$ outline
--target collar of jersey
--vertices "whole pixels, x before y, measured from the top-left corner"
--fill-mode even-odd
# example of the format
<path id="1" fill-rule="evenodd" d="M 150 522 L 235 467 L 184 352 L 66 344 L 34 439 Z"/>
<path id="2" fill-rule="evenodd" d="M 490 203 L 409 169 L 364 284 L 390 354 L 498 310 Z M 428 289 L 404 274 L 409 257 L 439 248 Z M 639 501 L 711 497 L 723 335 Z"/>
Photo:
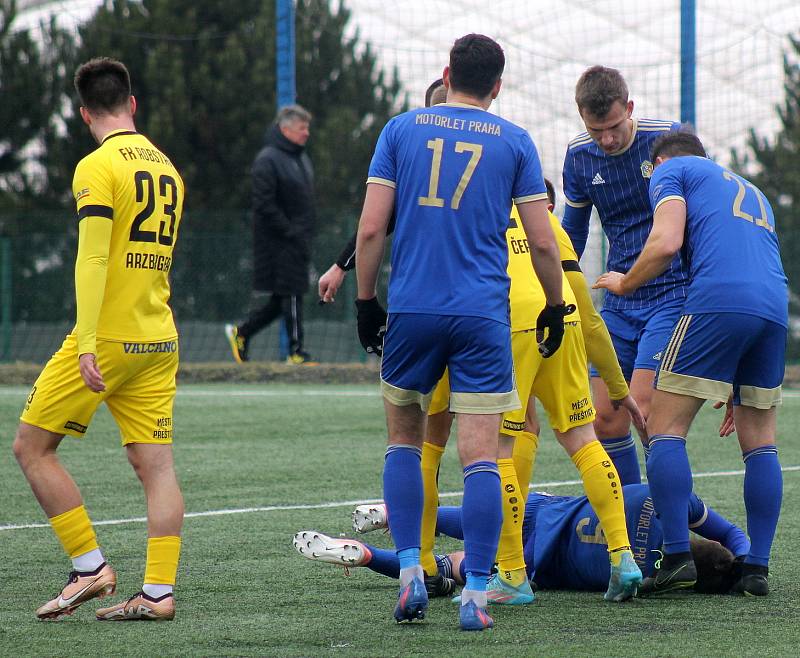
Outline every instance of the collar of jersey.
<path id="1" fill-rule="evenodd" d="M 446 106 L 447 107 L 456 107 L 476 110 L 486 112 L 482 107 L 465 103 L 453 102 L 439 103 L 436 107 Z"/>
<path id="2" fill-rule="evenodd" d="M 638 121 L 637 117 L 632 119 L 633 123 L 632 128 L 631 135 L 627 144 L 620 150 L 614 153 L 610 154 L 613 157 L 615 157 L 623 154 L 629 150 L 635 140 L 638 128 Z"/>
<path id="3" fill-rule="evenodd" d="M 108 140 L 114 137 L 124 135 L 130 135 L 137 134 L 136 131 L 132 131 L 125 129 L 117 129 L 109 133 L 103 138 L 102 143 L 104 143 Z"/>

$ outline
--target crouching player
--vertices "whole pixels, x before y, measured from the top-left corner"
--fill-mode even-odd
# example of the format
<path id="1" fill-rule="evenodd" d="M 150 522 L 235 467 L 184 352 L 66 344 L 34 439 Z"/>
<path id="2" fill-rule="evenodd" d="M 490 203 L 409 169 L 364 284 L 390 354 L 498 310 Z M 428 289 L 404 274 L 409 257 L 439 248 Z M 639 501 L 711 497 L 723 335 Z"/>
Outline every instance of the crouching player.
<path id="1" fill-rule="evenodd" d="M 606 536 L 598 517 L 587 497 L 557 496 L 532 491 L 528 496 L 523 527 L 524 553 L 528 575 L 539 589 L 602 591 L 607 585 L 608 565 Z M 741 573 L 742 561 L 749 551 L 749 543 L 744 532 L 704 503 L 700 498 L 693 494 L 690 501 L 687 529 L 711 541 L 693 538 L 690 547 L 699 573 L 694 590 L 704 593 L 724 593 L 730 591 Z M 397 578 L 399 563 L 394 553 L 353 539 L 331 537 L 315 531 L 300 531 L 293 539 L 295 549 L 308 559 L 349 567 L 363 566 L 387 576 Z M 663 530 L 647 485 L 635 484 L 623 487 L 629 540 L 637 562 L 645 576 L 652 576 L 662 557 Z M 459 507 L 440 507 L 437 518 L 437 532 L 457 538 L 461 538 L 461 511 Z M 464 579 L 461 552 L 435 556 L 440 573 L 463 585 Z M 371 505 L 370 524 L 361 528 L 372 530 L 385 527 L 385 505 Z M 504 603 L 499 598 L 493 603 Z"/>
<path id="2" fill-rule="evenodd" d="M 696 576 L 683 517 L 691 500 L 692 476 L 685 443 L 689 427 L 705 400 L 726 401 L 732 395 L 735 423 L 745 466 L 744 497 L 751 546 L 737 590 L 748 595 L 767 595 L 768 560 L 781 508 L 782 476 L 776 448 L 776 416 L 781 397 L 788 318 L 787 279 L 783 271 L 773 213 L 763 193 L 751 183 L 708 159 L 701 141 L 692 133 L 682 132 L 662 136 L 653 146 L 652 159 L 656 167 L 649 188 L 655 224 L 640 256 L 627 273 L 609 272 L 600 277 L 596 285 L 627 296 L 664 271 L 679 250 L 689 262 L 690 278 L 685 305 L 659 367 L 648 426 L 650 433 L 650 452 L 646 467 L 655 505 L 664 527 L 664 560 L 649 588 L 656 593 L 693 585 Z"/>

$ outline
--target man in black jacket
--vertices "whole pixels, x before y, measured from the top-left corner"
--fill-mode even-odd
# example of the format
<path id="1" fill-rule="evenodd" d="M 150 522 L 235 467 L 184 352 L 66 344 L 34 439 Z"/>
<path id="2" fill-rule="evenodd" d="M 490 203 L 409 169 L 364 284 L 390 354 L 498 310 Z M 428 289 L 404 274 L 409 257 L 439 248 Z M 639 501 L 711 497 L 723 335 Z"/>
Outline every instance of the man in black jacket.
<path id="1" fill-rule="evenodd" d="M 309 361 L 309 354 L 303 350 L 302 298 L 308 287 L 311 241 L 315 224 L 313 169 L 304 147 L 308 139 L 311 114 L 299 105 L 282 107 L 268 132 L 265 144 L 254 160 L 252 172 L 254 247 L 254 291 L 267 295 L 266 301 L 256 305 L 246 321 L 239 326 L 226 325 L 225 332 L 229 340 L 234 358 L 239 363 L 248 360 L 248 342 L 251 337 L 282 315 L 290 341 L 289 363 L 300 364 Z"/>

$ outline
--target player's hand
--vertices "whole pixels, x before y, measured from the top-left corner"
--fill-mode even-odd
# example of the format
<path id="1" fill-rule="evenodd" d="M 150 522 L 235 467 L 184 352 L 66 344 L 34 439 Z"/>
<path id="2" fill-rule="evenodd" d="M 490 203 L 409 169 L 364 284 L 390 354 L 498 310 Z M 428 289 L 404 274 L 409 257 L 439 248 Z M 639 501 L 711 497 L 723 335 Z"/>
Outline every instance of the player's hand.
<path id="1" fill-rule="evenodd" d="M 537 319 L 536 328 L 536 337 L 540 354 L 545 358 L 548 358 L 556 352 L 560 346 L 564 335 L 564 317 L 574 312 L 576 307 L 572 304 L 566 305 L 563 301 L 559 304 L 554 306 L 548 305 L 541 311 Z M 547 329 L 547 337 L 545 338 L 545 329 Z"/>
<path id="2" fill-rule="evenodd" d="M 719 409 L 725 406 L 726 408 L 724 416 L 719 428 L 719 437 L 727 437 L 736 431 L 735 422 L 734 423 L 732 398 L 730 396 L 726 403 L 720 402 L 716 402 L 712 405 L 714 409 Z"/>
<path id="3" fill-rule="evenodd" d="M 630 394 L 618 400 L 611 400 L 611 404 L 616 411 L 621 407 L 627 410 L 643 444 L 646 445 L 648 441 L 646 423 L 645 419 L 634 398 Z"/>
<path id="4" fill-rule="evenodd" d="M 592 286 L 592 289 L 599 289 L 604 288 L 615 294 L 620 295 L 626 294 L 623 290 L 622 282 L 625 275 L 622 273 L 614 271 L 611 271 L 601 274 Z"/>
<path id="5" fill-rule="evenodd" d="M 333 303 L 335 296 L 343 281 L 346 273 L 343 269 L 336 264 L 333 264 L 320 278 L 318 284 L 318 288 L 320 303 Z"/>
<path id="6" fill-rule="evenodd" d="M 377 296 L 367 300 L 356 299 L 355 303 L 357 310 L 357 324 L 359 340 L 367 353 L 372 353 L 382 356 L 383 344 L 383 338 L 386 332 L 387 313 L 377 300 Z"/>
<path id="7" fill-rule="evenodd" d="M 79 367 L 80 373 L 87 387 L 94 392 L 99 393 L 105 390 L 106 387 L 101 373 L 97 365 L 95 354 L 91 353 L 87 353 L 79 355 Z"/>

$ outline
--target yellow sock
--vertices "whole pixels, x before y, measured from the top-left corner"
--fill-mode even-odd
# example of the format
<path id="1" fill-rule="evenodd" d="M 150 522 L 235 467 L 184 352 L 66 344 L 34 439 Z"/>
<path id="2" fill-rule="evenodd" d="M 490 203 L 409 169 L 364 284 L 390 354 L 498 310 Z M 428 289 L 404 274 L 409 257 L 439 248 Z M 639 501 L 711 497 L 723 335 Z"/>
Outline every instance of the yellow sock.
<path id="1" fill-rule="evenodd" d="M 598 440 L 594 440 L 577 451 L 572 458 L 582 477 L 584 488 L 590 503 L 598 517 L 605 536 L 612 561 L 621 559 L 619 549 L 630 549 L 626 524 L 623 497 L 618 474 L 611 460 Z"/>
<path id="2" fill-rule="evenodd" d="M 500 473 L 503 511 L 503 518 L 497 553 L 498 570 L 502 577 L 513 585 L 518 586 L 525 578 L 525 563 L 523 554 L 522 529 L 525 508 L 524 497 L 520 490 L 514 465 L 513 459 L 497 459 L 498 469 Z"/>
<path id="3" fill-rule="evenodd" d="M 94 530 L 84 506 L 80 506 L 49 519 L 52 527 L 57 537 L 70 558 L 75 558 L 88 552 L 99 548 Z"/>
<path id="4" fill-rule="evenodd" d="M 524 496 L 527 496 L 532 477 L 538 445 L 538 436 L 532 433 L 526 432 L 522 432 L 515 437 L 514 447 L 512 455 L 519 485 Z"/>
<path id="5" fill-rule="evenodd" d="M 146 565 L 144 579 L 145 584 L 158 584 L 171 585 L 175 584 L 181 546 L 181 538 L 176 536 L 148 537 Z"/>
<path id="6" fill-rule="evenodd" d="M 437 480 L 439 468 L 444 448 L 425 441 L 422 448 L 421 464 L 424 496 L 421 535 L 420 562 L 427 576 L 436 576 L 438 570 L 434 556 L 434 543 L 438 506 L 438 487 Z"/>

